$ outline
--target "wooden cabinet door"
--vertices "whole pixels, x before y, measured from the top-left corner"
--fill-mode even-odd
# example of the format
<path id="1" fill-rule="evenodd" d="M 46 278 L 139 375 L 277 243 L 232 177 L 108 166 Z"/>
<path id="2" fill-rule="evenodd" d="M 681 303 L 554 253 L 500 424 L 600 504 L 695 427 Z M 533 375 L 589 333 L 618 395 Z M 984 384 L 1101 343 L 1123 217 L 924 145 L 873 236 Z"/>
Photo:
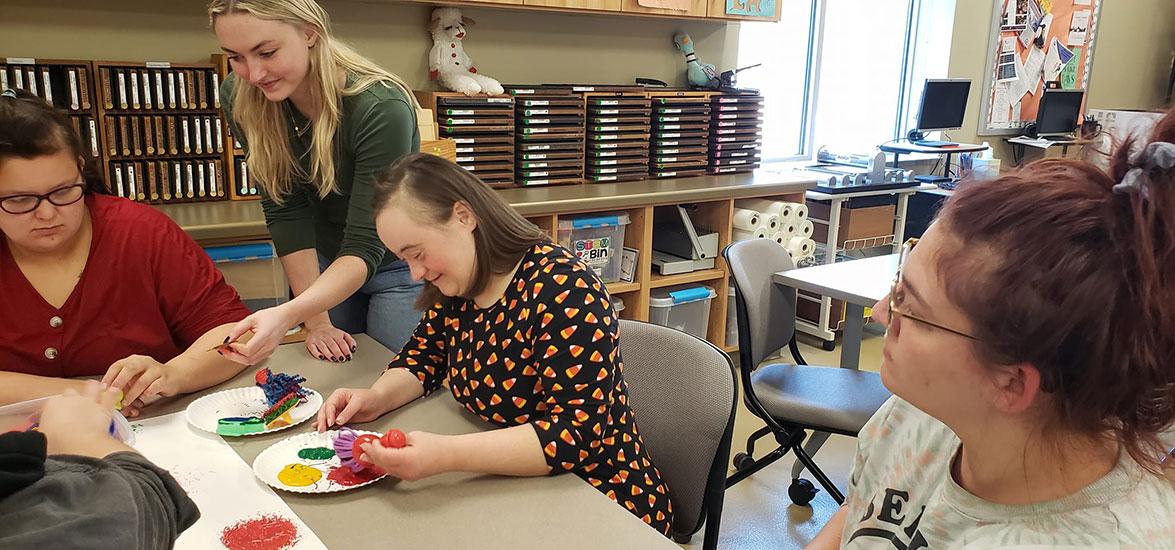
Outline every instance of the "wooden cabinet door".
<path id="1" fill-rule="evenodd" d="M 686 17 L 705 17 L 707 14 L 709 0 L 690 0 L 690 7 L 688 11 L 659 8 L 651 8 L 639 5 L 639 0 L 623 0 L 621 11 L 628 13 L 638 13 L 681 16 Z"/>
<path id="2" fill-rule="evenodd" d="M 617 12 L 621 11 L 622 0 L 522 0 L 522 5 L 531 6 L 574 9 L 579 9 L 593 11 L 610 11 Z"/>
<path id="3" fill-rule="evenodd" d="M 766 21 L 775 22 L 780 20 L 781 14 L 781 7 L 780 3 L 786 0 L 774 0 L 771 2 L 774 8 L 771 17 L 762 17 L 738 15 L 731 15 L 726 13 L 727 0 L 708 0 L 708 8 L 707 17 L 713 19 L 739 20 L 752 21 Z M 765 2 L 769 0 L 736 0 L 739 4 L 744 6 L 749 3 L 752 7 L 760 5 L 758 2 Z"/>

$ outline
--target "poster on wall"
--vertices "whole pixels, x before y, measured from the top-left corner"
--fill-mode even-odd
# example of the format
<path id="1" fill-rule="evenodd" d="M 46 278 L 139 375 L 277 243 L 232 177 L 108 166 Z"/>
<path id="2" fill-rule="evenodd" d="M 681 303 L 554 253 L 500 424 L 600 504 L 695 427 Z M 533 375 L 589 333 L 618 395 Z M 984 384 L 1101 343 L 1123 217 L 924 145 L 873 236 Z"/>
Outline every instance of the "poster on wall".
<path id="1" fill-rule="evenodd" d="M 1036 120 L 1041 93 L 1045 87 L 1053 84 L 1065 89 L 1088 89 L 1101 0 L 994 0 L 987 66 L 982 92 L 979 135 L 1002 135 L 1019 134 L 1026 125 Z"/>
<path id="2" fill-rule="evenodd" d="M 726 0 L 726 6 L 725 13 L 728 15 L 735 15 L 749 17 L 757 17 L 770 18 L 774 17 L 776 0 Z"/>

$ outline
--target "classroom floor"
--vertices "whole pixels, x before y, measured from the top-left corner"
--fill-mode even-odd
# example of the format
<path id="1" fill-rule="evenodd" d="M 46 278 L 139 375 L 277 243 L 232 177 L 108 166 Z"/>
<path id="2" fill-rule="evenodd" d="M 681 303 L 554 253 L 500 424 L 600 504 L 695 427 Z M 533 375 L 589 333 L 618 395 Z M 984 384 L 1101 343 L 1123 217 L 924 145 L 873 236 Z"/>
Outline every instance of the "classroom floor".
<path id="1" fill-rule="evenodd" d="M 794 506 L 787 495 L 794 458 L 789 455 L 726 490 L 718 548 L 723 549 L 754 550 L 761 549 L 786 550 L 803 548 L 819 531 L 837 508 L 836 503 L 822 490 L 808 507 Z M 832 434 L 815 457 L 815 461 L 843 492 L 855 450 L 856 439 Z M 876 371 L 880 364 L 884 336 L 880 325 L 867 325 L 861 351 L 860 369 Z M 746 409 L 740 397 L 740 407 L 736 414 L 732 454 L 743 451 L 748 436 L 765 424 Z M 840 345 L 832 353 L 813 346 L 818 340 L 800 335 L 801 352 L 810 365 L 839 365 Z M 756 443 L 756 458 L 775 448 L 769 436 Z M 693 550 L 702 548 L 702 530 L 683 549 Z M 812 479 L 806 470 L 802 477 Z"/>

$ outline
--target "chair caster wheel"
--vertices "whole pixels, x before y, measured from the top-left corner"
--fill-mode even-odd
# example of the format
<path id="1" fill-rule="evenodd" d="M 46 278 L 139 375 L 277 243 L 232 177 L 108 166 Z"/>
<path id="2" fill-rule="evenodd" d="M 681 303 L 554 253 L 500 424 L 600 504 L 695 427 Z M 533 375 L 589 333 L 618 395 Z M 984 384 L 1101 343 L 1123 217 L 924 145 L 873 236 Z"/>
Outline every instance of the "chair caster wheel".
<path id="1" fill-rule="evenodd" d="M 752 466 L 754 462 L 753 458 L 749 455 L 745 453 L 737 453 L 733 459 L 733 464 L 737 471 L 742 471 Z"/>
<path id="2" fill-rule="evenodd" d="M 797 505 L 806 506 L 811 502 L 819 491 L 809 480 L 801 478 L 794 479 L 788 489 L 788 494 L 792 502 Z"/>
<path id="3" fill-rule="evenodd" d="M 822 341 L 821 347 L 824 351 L 828 351 L 830 352 L 835 350 L 836 344 L 835 340 L 830 341 Z"/>

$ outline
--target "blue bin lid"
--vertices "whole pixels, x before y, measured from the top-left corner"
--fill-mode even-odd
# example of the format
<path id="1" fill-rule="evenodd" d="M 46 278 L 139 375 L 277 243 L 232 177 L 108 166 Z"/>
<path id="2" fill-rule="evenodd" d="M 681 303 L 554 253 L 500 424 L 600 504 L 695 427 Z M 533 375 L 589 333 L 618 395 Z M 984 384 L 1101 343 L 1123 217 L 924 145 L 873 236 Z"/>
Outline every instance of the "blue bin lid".
<path id="1" fill-rule="evenodd" d="M 248 244 L 212 247 L 205 247 L 204 249 L 215 263 L 255 260 L 262 259 L 272 259 L 276 256 L 272 245 L 268 243 L 254 243 Z"/>
<path id="2" fill-rule="evenodd" d="M 650 299 L 650 305 L 653 307 L 666 307 L 694 302 L 713 298 L 717 295 L 712 288 L 702 285 L 690 286 L 664 290 L 660 289 L 654 290 Z"/>

